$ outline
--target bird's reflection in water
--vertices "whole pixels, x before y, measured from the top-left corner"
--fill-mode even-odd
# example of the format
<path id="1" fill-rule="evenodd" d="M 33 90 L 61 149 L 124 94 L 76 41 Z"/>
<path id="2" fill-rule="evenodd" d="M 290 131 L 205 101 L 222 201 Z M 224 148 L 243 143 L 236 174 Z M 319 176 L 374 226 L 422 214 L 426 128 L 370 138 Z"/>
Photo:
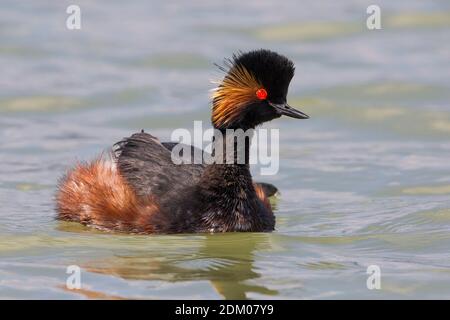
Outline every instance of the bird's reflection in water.
<path id="1" fill-rule="evenodd" d="M 264 295 L 276 295 L 277 291 L 269 289 L 257 283 L 260 276 L 255 269 L 255 255 L 257 251 L 270 248 L 269 234 L 242 233 L 228 234 L 205 235 L 195 237 L 195 241 L 190 240 L 184 240 L 182 236 L 174 237 L 180 246 L 174 249 L 174 242 L 170 243 L 166 240 L 158 244 L 145 253 L 140 251 L 133 254 L 119 255 L 103 260 L 92 261 L 84 267 L 87 271 L 117 276 L 125 279 L 144 280 L 159 280 L 172 282 L 208 280 L 219 294 L 226 299 L 247 299 L 249 293 L 256 293 Z M 157 239 L 151 238 L 147 241 L 152 241 Z M 183 241 L 192 243 L 187 245 Z"/>

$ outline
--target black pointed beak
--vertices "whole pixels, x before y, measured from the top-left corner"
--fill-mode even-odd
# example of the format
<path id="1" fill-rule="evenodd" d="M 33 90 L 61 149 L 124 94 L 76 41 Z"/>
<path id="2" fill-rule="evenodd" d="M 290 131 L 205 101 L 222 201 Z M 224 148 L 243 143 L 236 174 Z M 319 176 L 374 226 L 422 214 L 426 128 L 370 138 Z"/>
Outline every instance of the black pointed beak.
<path id="1" fill-rule="evenodd" d="M 290 106 L 286 103 L 277 104 L 270 102 L 268 103 L 273 107 L 274 107 L 278 114 L 298 119 L 309 119 L 309 116 L 302 112 Z"/>

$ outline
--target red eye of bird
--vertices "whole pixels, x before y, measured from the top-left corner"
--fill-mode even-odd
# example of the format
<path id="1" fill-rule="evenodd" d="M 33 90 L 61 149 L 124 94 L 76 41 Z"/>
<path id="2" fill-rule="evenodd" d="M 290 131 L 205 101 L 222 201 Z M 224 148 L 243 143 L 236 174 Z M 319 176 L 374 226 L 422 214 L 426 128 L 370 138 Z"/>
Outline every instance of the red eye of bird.
<path id="1" fill-rule="evenodd" d="M 265 100 L 267 98 L 267 94 L 268 95 L 266 90 L 262 88 L 256 91 L 256 94 L 257 98 L 261 100 Z"/>

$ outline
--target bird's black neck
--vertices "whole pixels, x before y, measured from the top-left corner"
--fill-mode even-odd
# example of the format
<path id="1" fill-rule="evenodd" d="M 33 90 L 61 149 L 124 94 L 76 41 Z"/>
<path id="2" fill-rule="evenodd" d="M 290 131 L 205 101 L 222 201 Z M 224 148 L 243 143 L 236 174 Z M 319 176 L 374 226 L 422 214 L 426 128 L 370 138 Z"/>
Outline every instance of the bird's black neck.
<path id="1" fill-rule="evenodd" d="M 242 130 L 239 131 L 226 129 L 217 131 L 213 139 L 213 152 L 214 162 L 207 167 L 205 171 L 204 178 L 206 184 L 212 183 L 216 183 L 216 177 L 221 185 L 228 184 L 232 185 L 236 184 L 251 183 L 252 180 L 249 168 L 249 155 L 252 136 L 252 132 L 246 132 Z"/>
<path id="2" fill-rule="evenodd" d="M 216 151 L 221 149 L 224 150 L 222 157 L 223 163 L 214 163 L 207 166 L 198 185 L 197 194 L 202 205 L 201 210 L 203 213 L 202 220 L 206 222 L 208 226 L 208 230 L 221 231 L 226 231 L 273 230 L 273 226 L 274 222 L 273 217 L 268 214 L 267 209 L 263 206 L 256 193 L 249 167 L 248 155 L 250 148 L 250 144 L 251 136 L 246 143 L 239 145 L 231 135 L 227 133 L 216 138 L 213 145 Z M 226 148 L 227 143 L 237 144 L 231 153 Z M 243 164 L 241 162 L 239 152 L 245 152 Z M 228 164 L 224 160 L 229 160 Z"/>
<path id="3" fill-rule="evenodd" d="M 218 188 L 218 191 L 229 186 L 229 190 L 223 190 L 233 196 L 237 193 L 242 192 L 243 189 L 255 192 L 252 185 L 252 179 L 249 167 L 249 155 L 251 139 L 251 132 L 246 136 L 242 136 L 242 132 L 238 133 L 232 130 L 221 130 L 214 136 L 213 145 L 213 154 L 215 162 L 207 166 L 202 177 L 202 185 L 212 189 Z M 252 188 L 246 188 L 249 184 Z"/>
<path id="4" fill-rule="evenodd" d="M 233 129 L 224 129 L 220 130 L 217 130 L 213 140 L 213 154 L 215 158 L 215 164 L 241 165 L 246 165 L 248 168 L 251 142 L 253 135 L 253 130 Z"/>

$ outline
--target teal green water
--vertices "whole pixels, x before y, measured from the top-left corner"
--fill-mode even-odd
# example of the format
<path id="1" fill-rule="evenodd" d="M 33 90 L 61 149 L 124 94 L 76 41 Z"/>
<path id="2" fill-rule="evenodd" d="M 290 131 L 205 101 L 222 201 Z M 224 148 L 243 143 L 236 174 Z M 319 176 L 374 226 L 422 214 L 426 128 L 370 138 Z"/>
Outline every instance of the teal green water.
<path id="1" fill-rule="evenodd" d="M 65 30 L 65 10 L 69 2 L 24 4 L 4 0 L 0 6 L 0 255 L 0 298 L 80 299 L 91 298 L 284 299 L 315 299 L 450 298 L 450 3 L 443 1 L 377 1 L 382 9 L 382 30 L 370 31 L 364 28 L 368 1 L 322 1 L 318 3 L 242 1 L 213 2 L 200 1 L 182 5 L 145 1 L 99 4 L 78 0 L 82 10 L 82 31 Z M 208 80 L 221 77 L 212 65 L 238 49 L 244 50 L 263 47 L 276 50 L 294 59 L 297 69 L 288 100 L 312 117 L 307 121 L 280 119 L 265 127 L 280 128 L 280 170 L 277 175 L 260 177 L 254 169 L 255 178 L 276 184 L 281 193 L 273 199 L 278 229 L 270 234 L 167 235 L 145 236 L 108 234 L 55 220 L 53 196 L 58 178 L 77 160 L 90 159 L 113 143 L 143 128 L 167 141 L 173 128 L 193 128 L 193 120 L 209 120 L 208 90 L 213 87 Z M 80 265 L 82 290 L 69 290 L 65 286 L 68 265 Z M 367 290 L 367 266 L 378 265 L 381 270 L 381 290 Z"/>

